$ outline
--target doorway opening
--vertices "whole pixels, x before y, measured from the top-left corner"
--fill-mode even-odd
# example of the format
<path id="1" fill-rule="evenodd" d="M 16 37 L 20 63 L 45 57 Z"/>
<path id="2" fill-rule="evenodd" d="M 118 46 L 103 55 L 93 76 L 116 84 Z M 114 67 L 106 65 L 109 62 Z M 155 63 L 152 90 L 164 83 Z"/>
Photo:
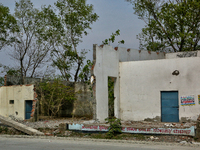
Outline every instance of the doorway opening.
<path id="1" fill-rule="evenodd" d="M 164 122 L 179 122 L 179 110 L 178 95 L 178 91 L 162 91 L 161 94 L 161 121 Z"/>
<path id="2" fill-rule="evenodd" d="M 31 113 L 32 109 L 32 105 L 33 101 L 31 100 L 26 100 L 25 103 L 25 119 L 30 119 L 31 117 L 31 115 L 32 111 Z"/>
<path id="3" fill-rule="evenodd" d="M 114 92 L 114 88 L 116 80 L 116 77 L 108 77 L 108 114 L 109 118 L 113 118 L 114 116 L 114 99 L 115 101 Z"/>

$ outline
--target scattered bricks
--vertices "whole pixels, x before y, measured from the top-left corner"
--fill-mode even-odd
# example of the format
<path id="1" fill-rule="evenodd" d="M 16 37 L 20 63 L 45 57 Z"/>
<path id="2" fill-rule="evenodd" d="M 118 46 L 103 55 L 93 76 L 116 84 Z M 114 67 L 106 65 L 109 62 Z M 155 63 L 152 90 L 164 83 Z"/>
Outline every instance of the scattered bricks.
<path id="1" fill-rule="evenodd" d="M 159 54 L 159 52 L 155 52 L 157 53 L 158 56 Z"/>
<path id="2" fill-rule="evenodd" d="M 137 51 L 140 53 L 141 53 L 141 50 Z"/>
<path id="3" fill-rule="evenodd" d="M 118 49 L 118 47 L 113 48 L 117 51 Z"/>
<path id="4" fill-rule="evenodd" d="M 100 45 L 99 47 L 103 48 L 104 45 Z"/>
<path id="5" fill-rule="evenodd" d="M 148 51 L 149 54 L 151 54 L 151 51 Z"/>
<path id="6" fill-rule="evenodd" d="M 62 135 L 65 133 L 66 129 L 66 124 L 65 123 L 61 123 L 60 125 L 59 123 L 59 129 Z"/>
<path id="7" fill-rule="evenodd" d="M 7 84 L 7 75 L 5 75 L 4 78 L 4 86 L 8 85 Z"/>
<path id="8" fill-rule="evenodd" d="M 91 68 L 91 70 L 94 70 L 94 65 L 95 67 L 94 63 Z"/>
<path id="9" fill-rule="evenodd" d="M 131 51 L 129 50 L 131 49 L 127 49 L 127 52 Z"/>

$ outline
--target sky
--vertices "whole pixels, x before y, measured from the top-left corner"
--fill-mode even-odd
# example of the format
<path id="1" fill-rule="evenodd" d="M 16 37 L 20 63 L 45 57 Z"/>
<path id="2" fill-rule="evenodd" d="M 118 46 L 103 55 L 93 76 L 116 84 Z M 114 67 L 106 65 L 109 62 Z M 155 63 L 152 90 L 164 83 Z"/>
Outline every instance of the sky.
<path id="1" fill-rule="evenodd" d="M 78 49 L 85 49 L 90 50 L 88 54 L 87 55 L 87 59 L 93 60 L 92 59 L 92 52 L 93 44 L 96 44 L 101 45 L 104 40 L 110 37 L 111 33 L 112 33 L 119 29 L 120 30 L 120 34 L 121 35 L 116 38 L 116 42 L 111 45 L 114 47 L 118 45 L 117 41 L 124 40 L 125 44 L 119 46 L 122 47 L 138 49 L 139 49 L 139 41 L 140 40 L 136 39 L 136 35 L 140 33 L 145 24 L 144 23 L 143 21 L 138 19 L 138 18 L 139 17 L 134 14 L 133 6 L 129 3 L 124 0 L 87 0 L 87 4 L 92 4 L 94 7 L 94 11 L 98 16 L 99 14 L 99 19 L 91 25 L 92 29 L 93 30 L 90 30 L 88 35 L 83 37 L 82 41 L 84 41 L 78 45 Z M 4 51 L 0 51 L 0 63 L 4 64 L 5 65 L 13 66 L 15 63 L 9 56 L 5 49 Z M 55 0 L 31 0 L 36 8 L 40 8 L 42 4 L 43 5 L 54 5 Z M 15 1 L 19 1 L 17 0 L 0 0 L 0 4 L 1 3 L 5 6 L 9 7 L 11 13 L 14 13 Z"/>

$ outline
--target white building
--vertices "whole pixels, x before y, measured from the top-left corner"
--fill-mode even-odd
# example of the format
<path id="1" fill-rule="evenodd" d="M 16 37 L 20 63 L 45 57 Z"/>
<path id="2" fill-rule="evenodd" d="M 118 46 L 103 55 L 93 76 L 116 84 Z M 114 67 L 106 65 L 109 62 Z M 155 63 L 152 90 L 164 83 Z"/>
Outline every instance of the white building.
<path id="1" fill-rule="evenodd" d="M 4 86 L 0 87 L 0 115 L 7 117 L 11 116 L 21 120 L 28 119 L 30 119 L 32 116 L 35 110 L 35 106 L 36 100 L 35 101 L 36 95 L 34 89 L 34 85 L 14 85 L 12 86 Z"/>
<path id="2" fill-rule="evenodd" d="M 200 71 L 200 51 L 190 52 L 168 53 L 168 54 L 121 48 L 113 48 L 110 46 L 100 46 L 94 45 L 93 52 L 94 66 L 93 71 L 96 81 L 93 86 L 94 96 L 96 102 L 95 107 L 96 113 L 95 115 L 96 119 L 102 122 L 108 117 L 108 77 L 115 77 L 115 88 L 114 92 L 115 98 L 115 104 L 114 108 L 115 116 L 123 120 L 134 120 L 132 121 L 150 120 L 166 122 L 174 122 L 196 120 L 200 112 L 200 77 L 199 79 Z"/>

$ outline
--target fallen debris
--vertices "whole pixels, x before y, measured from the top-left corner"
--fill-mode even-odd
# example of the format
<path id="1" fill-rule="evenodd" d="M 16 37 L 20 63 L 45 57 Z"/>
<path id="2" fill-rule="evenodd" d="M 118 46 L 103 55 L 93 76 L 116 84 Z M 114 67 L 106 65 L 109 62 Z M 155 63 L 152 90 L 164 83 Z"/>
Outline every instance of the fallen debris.
<path id="1" fill-rule="evenodd" d="M 37 130 L 32 128 L 20 123 L 10 119 L 2 116 L 0 114 L 0 121 L 4 124 L 14 128 L 27 134 L 32 135 L 39 135 L 41 136 L 45 134 Z"/>

